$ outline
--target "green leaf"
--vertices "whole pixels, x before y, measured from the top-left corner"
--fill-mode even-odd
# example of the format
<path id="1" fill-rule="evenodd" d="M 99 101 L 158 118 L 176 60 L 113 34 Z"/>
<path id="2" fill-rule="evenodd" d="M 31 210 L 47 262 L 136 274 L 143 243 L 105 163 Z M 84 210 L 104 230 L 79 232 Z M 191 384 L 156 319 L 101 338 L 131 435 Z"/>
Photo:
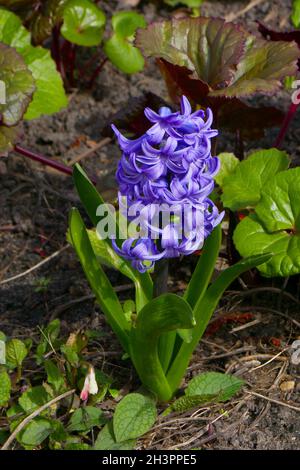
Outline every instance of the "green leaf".
<path id="1" fill-rule="evenodd" d="M 134 35 L 134 34 L 138 28 L 145 28 L 147 24 L 145 20 L 143 15 L 137 13 L 132 11 L 121 11 L 116 13 L 112 17 L 112 24 L 114 32 L 118 34 L 119 36 L 124 38 L 128 38 Z"/>
<path id="2" fill-rule="evenodd" d="M 164 0 L 165 3 L 173 7 L 181 4 L 184 5 L 185 5 L 190 8 L 198 8 L 203 2 L 203 0 Z"/>
<path id="3" fill-rule="evenodd" d="M 33 77 L 24 60 L 16 51 L 16 50 L 4 44 L 0 44 L 0 61 L 1 65 L 0 70 L 0 79 L 5 85 L 5 104 L 0 104 L 0 112 L 2 119 L 2 124 L 9 127 L 16 125 L 22 118 L 32 98 L 35 89 Z"/>
<path id="4" fill-rule="evenodd" d="M 139 49 L 135 47 L 131 44 L 125 39 L 117 34 L 114 34 L 111 38 L 107 40 L 104 47 L 104 51 L 113 65 L 123 72 L 129 74 L 140 72 L 144 67 L 144 59 Z"/>
<path id="5" fill-rule="evenodd" d="M 157 415 L 156 407 L 154 400 L 147 396 L 137 393 L 132 393 L 127 395 L 117 404 L 113 419 L 113 428 L 117 443 L 137 438 L 149 431 L 155 422 Z"/>
<path id="6" fill-rule="evenodd" d="M 29 414 L 36 409 L 49 402 L 52 398 L 43 386 L 36 386 L 28 389 L 20 396 L 18 400 L 19 404 L 25 412 Z"/>
<path id="7" fill-rule="evenodd" d="M 86 406 L 86 407 L 75 410 L 71 417 L 70 421 L 67 427 L 68 432 L 80 431 L 78 432 L 84 432 L 88 431 L 94 427 L 99 427 L 105 424 L 106 420 L 103 416 L 103 411 L 98 408 L 90 406 Z"/>
<path id="8" fill-rule="evenodd" d="M 193 311 L 194 316 L 196 320 L 196 325 L 193 331 L 192 341 L 188 343 L 184 342 L 181 346 L 168 372 L 167 377 L 168 382 L 173 393 L 176 391 L 181 381 L 186 370 L 192 354 L 198 344 L 204 333 L 209 321 L 223 294 L 233 281 L 244 272 L 269 260 L 272 257 L 270 253 L 258 255 L 243 259 L 234 265 L 228 268 L 220 274 L 216 280 L 210 285 L 203 296 L 197 302 Z"/>
<path id="9" fill-rule="evenodd" d="M 68 102 L 67 97 L 65 93 L 61 76 L 56 70 L 56 66 L 48 50 L 41 47 L 33 47 L 30 43 L 30 33 L 23 27 L 20 19 L 13 13 L 2 9 L 0 17 L 0 41 L 10 46 L 14 47 L 23 58 L 27 66 L 33 77 L 36 89 L 33 98 L 25 115 L 25 119 L 31 120 L 39 117 L 44 114 L 50 115 L 58 111 L 67 106 Z"/>
<path id="10" fill-rule="evenodd" d="M 105 253 L 105 260 L 113 265 L 114 268 L 119 270 L 128 277 L 135 283 L 136 295 L 136 300 L 137 312 L 152 298 L 153 285 L 151 277 L 149 273 L 142 274 L 132 268 L 132 266 L 126 261 L 119 258 L 112 248 L 110 239 L 103 241 L 99 241 L 99 250 Z M 78 194 L 89 217 L 94 226 L 98 226 L 99 218 L 97 215 L 97 208 L 102 205 L 105 205 L 104 201 L 96 189 L 83 170 L 80 165 L 76 164 L 73 171 L 73 176 Z M 120 229 L 116 221 L 115 216 L 111 211 L 107 205 L 106 207 L 109 221 L 114 227 L 116 224 L 117 234 Z M 105 245 L 109 242 L 110 249 Z M 90 241 L 93 245 L 93 240 Z M 96 247 L 96 242 L 94 246 Z"/>
<path id="11" fill-rule="evenodd" d="M 149 25 L 146 30 L 138 30 L 136 45 L 141 48 L 146 56 L 161 58 L 169 64 L 183 68 L 170 75 L 171 81 L 181 90 L 180 94 L 190 92 L 198 103 L 203 97 L 198 96 L 200 92 L 213 98 L 223 98 L 244 97 L 259 93 L 272 93 L 281 87 L 281 81 L 287 76 L 296 74 L 299 51 L 296 44 L 280 41 L 267 41 L 255 37 L 232 23 L 216 18 L 197 17 L 197 18 L 174 19 L 170 21 L 158 22 Z"/>
<path id="12" fill-rule="evenodd" d="M 63 12 L 63 24 L 61 29 L 61 33 L 66 39 L 75 44 L 82 46 L 96 46 L 100 44 L 102 40 L 106 19 L 105 15 L 102 10 L 90 1 L 88 0 L 69 0 L 66 5 Z"/>
<path id="13" fill-rule="evenodd" d="M 30 35 L 26 28 L 22 26 L 22 23 L 19 17 L 7 10 L 0 8 L 0 41 L 14 48 L 23 48 L 28 46 L 31 44 Z"/>
<path id="14" fill-rule="evenodd" d="M 0 407 L 6 406 L 10 398 L 11 387 L 11 383 L 10 378 L 8 374 L 5 370 L 0 370 Z"/>
<path id="15" fill-rule="evenodd" d="M 206 372 L 195 377 L 190 381 L 184 393 L 188 396 L 198 396 L 217 395 L 217 401 L 226 401 L 230 399 L 233 395 L 239 391 L 241 387 L 244 383 L 244 381 L 237 377 L 228 374 L 224 374 L 219 372 Z"/>
<path id="16" fill-rule="evenodd" d="M 18 440 L 25 446 L 35 447 L 40 445 L 52 432 L 52 426 L 51 421 L 43 418 L 37 417 L 28 424 L 25 429 L 20 432 L 18 436 Z"/>
<path id="17" fill-rule="evenodd" d="M 71 365 L 73 367 L 77 368 L 79 365 L 79 357 L 77 353 L 72 346 L 66 344 L 62 344 L 60 350 L 61 348 L 61 351 L 64 355 L 67 360 Z"/>
<path id="18" fill-rule="evenodd" d="M 114 435 L 112 421 L 105 425 L 103 429 L 99 432 L 93 449 L 96 450 L 132 450 L 135 445 L 135 439 L 128 440 L 121 442 L 117 442 Z"/>
<path id="19" fill-rule="evenodd" d="M 61 75 L 57 72 L 55 63 L 51 57 L 50 52 L 43 48 L 30 46 L 21 52 L 27 65 L 35 80 L 36 90 L 31 103 L 24 117 L 28 120 L 36 119 L 43 115 L 50 115 L 55 113 L 68 106 L 68 100 L 65 92 Z"/>
<path id="20" fill-rule="evenodd" d="M 217 401 L 218 395 L 216 394 L 200 394 L 202 395 L 183 396 L 176 400 L 163 412 L 163 416 L 167 415 L 171 412 L 179 412 L 183 413 L 190 410 L 205 404 L 211 403 Z"/>
<path id="21" fill-rule="evenodd" d="M 164 294 L 154 299 L 145 306 L 139 313 L 137 317 L 135 328 L 132 328 L 130 335 L 130 355 L 141 380 L 144 385 L 157 396 L 159 400 L 167 401 L 171 398 L 172 394 L 164 373 L 161 363 L 164 363 L 164 358 L 158 355 L 158 350 L 159 338 L 164 334 L 178 329 L 191 328 L 195 325 L 192 309 L 186 301 L 180 297 L 174 294 Z"/>
<path id="22" fill-rule="evenodd" d="M 112 328 L 118 337 L 126 352 L 128 349 L 128 335 L 127 333 L 130 328 L 130 324 L 126 320 L 123 310 L 116 294 L 112 287 L 110 282 L 97 260 L 89 240 L 87 232 L 80 215 L 76 209 L 73 209 L 70 214 L 70 220 L 69 224 L 72 243 L 80 260 L 82 267 L 95 295 L 98 302 Z"/>
<path id="23" fill-rule="evenodd" d="M 239 164 L 239 159 L 232 153 L 226 153 L 226 152 L 218 155 L 219 160 L 221 165 L 218 173 L 215 177 L 215 181 L 219 186 L 223 187 L 223 183 L 225 178 L 232 175 Z"/>
<path id="24" fill-rule="evenodd" d="M 224 178 L 222 187 L 223 193 L 221 198 L 225 207 L 229 207 L 233 211 L 239 210 L 244 208 L 255 207 L 261 198 L 261 192 L 264 187 L 268 185 L 273 176 L 279 172 L 288 168 L 289 164 L 289 158 L 285 152 L 273 148 L 268 150 L 263 150 L 252 153 L 248 158 L 237 165 L 233 173 Z"/>
<path id="25" fill-rule="evenodd" d="M 113 15 L 112 22 L 114 33 L 111 38 L 105 42 L 104 51 L 112 63 L 123 72 L 129 74 L 136 73 L 142 70 L 144 66 L 144 60 L 141 53 L 131 42 L 130 37 L 133 36 L 137 29 L 146 27 L 146 22 L 143 16 L 137 13 L 122 11 Z"/>
<path id="26" fill-rule="evenodd" d="M 269 251 L 274 255 L 265 263 L 259 266 L 259 270 L 266 276 L 289 276 L 300 272 L 300 200 L 299 196 L 300 168 L 293 168 L 279 173 L 271 180 L 265 186 L 262 192 L 261 200 L 256 207 L 256 214 L 251 215 L 242 220 L 238 225 L 234 233 L 234 242 L 239 252 L 245 256 L 259 252 L 263 253 Z"/>
<path id="27" fill-rule="evenodd" d="M 12 369 L 21 367 L 22 364 L 27 355 L 28 351 L 25 345 L 21 340 L 17 339 L 12 339 L 6 343 L 6 362 L 8 367 Z"/>
<path id="28" fill-rule="evenodd" d="M 64 385 L 65 385 L 65 381 L 64 377 L 62 373 L 54 362 L 50 360 L 46 360 L 44 366 L 45 366 L 45 370 L 47 374 L 47 382 L 53 386 L 56 392 L 59 392 Z"/>
<path id="29" fill-rule="evenodd" d="M 300 24 L 300 1 L 298 0 L 293 0 L 292 3 L 292 9 L 291 20 L 293 24 L 296 28 L 299 28 Z"/>

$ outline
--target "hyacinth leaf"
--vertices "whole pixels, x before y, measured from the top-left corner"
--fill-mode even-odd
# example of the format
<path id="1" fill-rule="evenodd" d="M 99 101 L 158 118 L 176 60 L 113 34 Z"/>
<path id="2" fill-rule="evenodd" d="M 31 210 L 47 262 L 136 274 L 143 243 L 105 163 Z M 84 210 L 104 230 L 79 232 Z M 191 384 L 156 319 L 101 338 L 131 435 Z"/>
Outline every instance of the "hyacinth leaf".
<path id="1" fill-rule="evenodd" d="M 225 152 L 217 155 L 220 161 L 220 170 L 216 176 L 215 175 L 215 180 L 218 185 L 222 187 L 224 182 L 224 179 L 229 176 L 233 174 L 235 170 L 239 163 L 239 159 L 232 153 L 229 153 Z"/>
<path id="2" fill-rule="evenodd" d="M 244 272 L 252 268 L 260 265 L 268 261 L 273 256 L 269 253 L 259 255 L 250 257 L 243 259 L 234 265 L 228 268 L 220 274 L 214 283 L 207 289 L 205 294 L 197 303 L 193 311 L 194 316 L 196 320 L 196 325 L 193 331 L 192 341 L 188 343 L 184 342 L 181 346 L 168 372 L 167 377 L 170 387 L 173 393 L 177 390 L 188 366 L 192 354 L 203 335 L 210 319 L 214 312 L 223 294 L 233 281 Z"/>
<path id="3" fill-rule="evenodd" d="M 81 217 L 77 209 L 72 209 L 70 214 L 69 227 L 72 242 L 83 269 L 99 304 L 113 330 L 118 337 L 124 350 L 128 352 L 128 332 L 130 326 L 126 319 L 121 305 L 106 275 L 98 262 L 91 246 L 87 232 Z"/>
<path id="4" fill-rule="evenodd" d="M 184 298 L 193 309 L 196 304 L 205 293 L 210 281 L 215 268 L 215 264 L 219 253 L 222 236 L 221 226 L 219 224 L 206 240 L 202 252 L 192 276 L 184 295 Z M 177 331 L 182 340 L 188 343 L 192 341 L 193 333 L 193 329 L 185 329 Z"/>
<path id="5" fill-rule="evenodd" d="M 160 362 L 158 352 L 158 347 L 159 337 L 163 334 L 182 328 L 192 328 L 194 325 L 194 319 L 191 307 L 181 298 L 173 294 L 163 294 L 147 304 L 138 314 L 135 327 L 131 329 L 130 338 L 130 352 L 131 358 L 142 382 L 148 389 L 156 395 L 159 400 L 163 401 L 167 401 L 172 397 L 172 393 Z"/>
<path id="6" fill-rule="evenodd" d="M 262 195 L 261 200 L 256 207 L 256 213 L 249 216 L 239 223 L 234 233 L 234 242 L 239 252 L 244 256 L 255 254 L 259 252 L 273 252 L 273 257 L 263 264 L 259 266 L 259 270 L 266 276 L 287 276 L 300 273 L 300 200 L 299 196 L 300 168 L 294 168 L 277 174 L 265 187 L 262 191 Z"/>
<path id="7" fill-rule="evenodd" d="M 237 164 L 234 171 L 229 175 L 224 177 L 219 183 L 222 188 L 223 193 L 221 197 L 224 206 L 229 208 L 233 211 L 248 208 L 255 207 L 261 198 L 261 191 L 270 180 L 274 176 L 279 172 L 287 169 L 289 165 L 289 156 L 284 152 L 274 148 L 271 149 L 258 151 L 253 153 L 245 160 Z"/>
<path id="8" fill-rule="evenodd" d="M 144 59 L 139 49 L 138 49 L 131 43 L 131 39 L 138 27 L 139 28 L 144 28 L 146 24 L 144 17 L 138 13 L 132 12 L 119 12 L 112 16 L 112 24 L 114 32 L 110 39 L 107 40 L 104 47 L 104 51 L 112 63 L 123 72 L 129 74 L 136 73 L 142 70 L 144 66 Z"/>
<path id="9" fill-rule="evenodd" d="M 184 68 L 172 78 L 183 92 L 194 99 L 202 99 L 188 92 L 192 89 L 195 93 L 197 84 L 188 82 L 195 82 L 207 84 L 208 88 L 207 93 L 209 97 L 223 99 L 249 96 L 255 93 L 273 93 L 281 86 L 281 82 L 286 76 L 295 75 L 297 68 L 296 64 L 299 54 L 296 44 L 283 42 L 274 43 L 258 39 L 232 23 L 227 23 L 223 20 L 211 18 L 190 18 L 186 19 L 175 20 L 153 23 L 147 29 L 138 31 L 136 45 L 141 48 L 146 56 L 159 58 L 164 60 L 166 65 L 170 64 Z"/>
<path id="10" fill-rule="evenodd" d="M 94 226 L 98 226 L 99 218 L 97 215 L 97 210 L 99 206 L 106 206 L 108 217 L 111 218 L 111 223 L 119 229 L 115 216 L 105 204 L 103 199 L 85 173 L 79 164 L 75 164 L 73 172 L 73 176 L 76 188 L 82 203 L 90 219 Z M 122 269 L 123 274 L 130 278 L 135 283 L 136 293 L 136 303 L 138 312 L 152 297 L 153 287 L 152 279 L 149 273 L 142 274 L 132 268 L 130 264 L 124 260 L 120 263 L 116 253 L 113 255 L 111 249 L 106 248 L 106 260 L 111 264 L 112 262 L 115 269 Z M 111 247 L 111 243 L 109 239 L 104 241 Z M 99 247 L 101 242 L 99 240 Z"/>
<path id="11" fill-rule="evenodd" d="M 82 46 L 90 47 L 99 45 L 101 43 L 106 21 L 106 17 L 103 11 L 90 1 L 88 0 L 69 0 L 65 6 L 63 13 L 63 24 L 61 28 L 61 33 L 66 39 L 75 44 Z"/>
<path id="12" fill-rule="evenodd" d="M 0 104 L 0 112 L 2 119 L 2 124 L 9 127 L 16 125 L 22 118 L 32 98 L 32 96 L 35 90 L 34 81 L 31 73 L 25 63 L 23 58 L 16 52 L 16 50 L 4 44 L 0 44 L 0 56 L 1 62 L 0 79 L 5 85 L 5 104 Z"/>
<path id="13" fill-rule="evenodd" d="M 239 378 L 232 375 L 222 373 L 218 372 L 206 372 L 195 377 L 190 381 L 185 391 L 186 396 L 200 396 L 208 394 L 209 395 L 215 395 L 216 401 L 220 402 L 229 400 L 233 395 L 239 391 L 241 387 L 245 382 Z"/>
<path id="14" fill-rule="evenodd" d="M 56 68 L 55 64 L 48 50 L 40 47 L 34 47 L 30 45 L 30 33 L 23 27 L 20 19 L 15 14 L 2 9 L 0 17 L 0 41 L 10 46 L 14 47 L 23 58 L 30 71 L 35 82 L 36 91 L 24 117 L 29 120 L 37 118 L 44 114 L 50 115 L 58 111 L 67 106 L 68 102 L 64 89 L 62 79 Z"/>

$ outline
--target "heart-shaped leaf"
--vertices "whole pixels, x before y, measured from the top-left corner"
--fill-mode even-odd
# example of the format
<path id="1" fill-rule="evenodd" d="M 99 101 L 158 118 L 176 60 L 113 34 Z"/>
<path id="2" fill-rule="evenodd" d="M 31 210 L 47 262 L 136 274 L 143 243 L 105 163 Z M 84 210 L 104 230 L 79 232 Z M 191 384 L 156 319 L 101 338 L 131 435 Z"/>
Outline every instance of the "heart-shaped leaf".
<path id="1" fill-rule="evenodd" d="M 40 417 L 37 417 L 26 426 L 24 430 L 21 431 L 18 435 L 18 440 L 25 446 L 35 447 L 41 444 L 53 431 L 53 429 L 51 421 Z"/>
<path id="2" fill-rule="evenodd" d="M 7 342 L 6 347 L 6 362 L 9 368 L 14 368 L 21 367 L 22 364 L 28 353 L 27 349 L 25 345 L 21 340 L 15 338 Z"/>
<path id="3" fill-rule="evenodd" d="M 238 250 L 242 256 L 246 256 L 259 253 L 272 252 L 273 256 L 265 263 L 257 267 L 265 276 L 287 276 L 300 273 L 300 200 L 299 195 L 300 173 L 300 168 L 296 168 L 278 173 L 263 189 L 261 195 L 261 199 L 255 210 L 256 213 L 245 218 L 238 225 L 234 233 L 234 242 Z"/>
<path id="4" fill-rule="evenodd" d="M 82 408 L 77 408 L 72 415 L 69 423 L 67 427 L 68 432 L 72 432 L 77 431 L 84 432 L 88 431 L 94 427 L 100 427 L 104 424 L 106 420 L 103 416 L 103 412 L 101 409 L 91 406 L 87 406 Z"/>
<path id="5" fill-rule="evenodd" d="M 113 427 L 115 436 L 117 442 L 127 441 L 141 436 L 150 430 L 155 422 L 157 415 L 156 405 L 153 399 L 148 396 L 137 393 L 132 393 L 127 395 L 117 404 L 113 419 Z"/>
<path id="6" fill-rule="evenodd" d="M 61 29 L 61 33 L 66 39 L 75 44 L 82 46 L 86 46 L 90 47 L 99 45 L 101 43 L 106 21 L 106 17 L 102 10 L 89 0 L 69 0 L 65 6 L 63 13 L 63 24 Z"/>
<path id="7" fill-rule="evenodd" d="M 144 28 L 146 24 L 144 17 L 138 13 L 132 12 L 118 12 L 112 16 L 112 24 L 114 33 L 111 38 L 106 41 L 104 48 L 105 53 L 113 64 L 119 69 L 125 73 L 129 73 L 129 74 L 138 72 L 142 70 L 144 66 L 144 59 L 139 49 L 134 46 L 131 41 L 134 34 L 137 28 Z"/>
<path id="8" fill-rule="evenodd" d="M 135 445 L 135 439 L 128 440 L 121 442 L 116 442 L 115 436 L 114 434 L 112 422 L 108 422 L 98 434 L 94 447 L 94 450 L 132 450 Z"/>
<path id="9" fill-rule="evenodd" d="M 223 193 L 221 198 L 224 205 L 234 211 L 255 206 L 259 201 L 261 197 L 261 191 L 275 174 L 288 168 L 289 164 L 289 158 L 285 152 L 273 148 L 268 150 L 263 150 L 252 153 L 247 159 L 237 164 L 233 173 L 223 178 L 220 183 Z"/>

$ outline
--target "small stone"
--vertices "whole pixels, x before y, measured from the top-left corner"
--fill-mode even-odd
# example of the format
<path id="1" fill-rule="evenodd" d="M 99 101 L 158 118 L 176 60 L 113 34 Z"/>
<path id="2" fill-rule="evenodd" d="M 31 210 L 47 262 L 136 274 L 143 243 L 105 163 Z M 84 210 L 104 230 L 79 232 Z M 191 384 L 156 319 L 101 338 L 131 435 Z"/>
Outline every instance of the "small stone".
<path id="1" fill-rule="evenodd" d="M 295 386 L 295 381 L 289 380 L 291 381 L 286 381 L 281 383 L 280 386 L 280 390 L 283 392 L 290 392 L 294 390 Z"/>

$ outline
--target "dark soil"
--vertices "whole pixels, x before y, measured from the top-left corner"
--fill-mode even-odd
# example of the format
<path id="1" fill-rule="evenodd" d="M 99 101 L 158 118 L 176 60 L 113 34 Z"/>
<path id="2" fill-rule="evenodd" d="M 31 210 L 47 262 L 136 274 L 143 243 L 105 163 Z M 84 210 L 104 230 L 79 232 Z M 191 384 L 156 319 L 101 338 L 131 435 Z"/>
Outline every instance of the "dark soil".
<path id="1" fill-rule="evenodd" d="M 299 328 L 289 317 L 299 321 L 299 304 L 267 291 L 242 298 L 237 293 L 229 292 L 213 319 L 223 318 L 227 314 L 251 313 L 251 321 L 257 319 L 259 323 L 238 332 L 231 332 L 240 322 L 220 322 L 200 345 L 191 365 L 188 375 L 210 370 L 227 370 L 241 375 L 246 381 L 244 392 L 221 410 L 220 405 L 181 416 L 171 415 L 139 443 L 141 448 L 184 449 L 204 448 L 213 449 L 300 449 L 299 399 L 300 379 L 299 372 L 289 364 L 289 353 L 285 352 L 260 369 L 252 370 L 276 355 L 300 335 Z M 0 256 L 0 282 L 25 271 L 65 246 L 69 210 L 74 205 L 81 207 L 71 179 L 14 154 L 0 160 Z M 71 303 L 91 294 L 74 252 L 69 247 L 53 260 L 14 281 L 0 284 L 0 329 L 10 336 L 25 338 L 37 335 L 37 325 L 46 324 L 51 318 L 59 317 L 66 333 L 85 327 L 99 329 L 105 332 L 101 345 L 106 354 L 102 367 L 118 377 L 123 387 L 129 384 L 133 373 L 121 360 L 121 350 L 119 357 L 114 354 L 110 358 L 110 351 L 120 351 L 119 346 L 93 299 Z M 154 63 L 147 63 L 144 72 L 130 77 L 122 75 L 107 62 L 92 93 L 75 89 L 71 94 L 69 108 L 52 117 L 25 124 L 22 145 L 67 163 L 102 139 L 102 128 L 109 123 L 112 115 L 126 105 L 128 99 L 151 91 L 167 100 L 166 88 Z M 113 141 L 81 162 L 85 170 L 98 179 L 98 188 L 107 200 L 114 200 L 116 189 L 114 175 L 120 152 Z M 245 23 L 248 29 L 255 30 L 255 20 L 259 19 L 276 28 L 289 28 L 290 1 L 264 1 L 236 20 Z M 180 262 L 174 260 L 171 272 L 170 289 L 180 291 L 189 279 L 195 256 Z M 222 17 L 239 11 L 248 3 L 224 1 L 205 1 L 202 14 Z M 295 164 L 300 157 L 299 112 L 290 129 L 283 146 L 292 156 Z M 272 146 L 279 129 L 271 129 L 262 140 L 246 143 L 246 150 Z M 262 100 L 286 110 L 290 103 L 289 92 L 283 91 L 274 97 Z M 166 17 L 170 12 L 162 11 L 158 14 L 153 4 L 142 3 L 142 8 L 150 22 L 160 15 Z M 220 139 L 219 150 L 234 151 L 234 139 L 225 133 Z M 129 281 L 114 272 L 108 272 L 114 286 L 126 285 Z M 295 380 L 295 389 L 289 393 L 281 392 L 281 382 Z M 50 281 L 45 293 L 36 291 L 45 277 Z M 289 280 L 287 287 L 297 296 L 297 280 Z M 263 286 L 279 287 L 281 281 L 263 281 Z M 275 404 L 266 398 L 250 395 L 251 391 L 285 404 Z M 269 307 L 288 316 L 283 317 L 275 313 L 266 312 Z M 125 289 L 121 296 L 129 297 L 131 291 Z M 298 407 L 298 412 L 284 405 Z M 120 375 L 120 366 L 125 368 Z M 215 355 L 224 357 L 214 359 Z"/>

